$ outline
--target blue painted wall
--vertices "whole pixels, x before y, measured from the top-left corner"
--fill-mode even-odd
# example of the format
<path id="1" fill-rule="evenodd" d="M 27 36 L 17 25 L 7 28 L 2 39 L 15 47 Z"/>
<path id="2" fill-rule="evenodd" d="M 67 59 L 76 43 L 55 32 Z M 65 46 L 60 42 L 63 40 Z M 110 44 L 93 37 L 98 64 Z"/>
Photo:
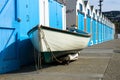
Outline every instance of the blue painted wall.
<path id="1" fill-rule="evenodd" d="M 98 28 L 97 26 L 98 32 L 98 44 L 100 41 L 100 24 L 98 20 Z"/>
<path id="2" fill-rule="evenodd" d="M 101 42 L 103 42 L 103 28 L 104 30 L 103 26 L 104 26 L 102 22 L 101 24 Z"/>
<path id="3" fill-rule="evenodd" d="M 102 37 L 101 38 L 102 42 L 108 41 L 114 39 L 114 35 L 113 30 L 114 32 L 113 28 L 110 28 L 112 27 L 105 25 L 107 24 L 102 24 Z"/>
<path id="4" fill-rule="evenodd" d="M 98 44 L 99 34 L 99 23 L 97 19 L 97 21 L 96 25 L 97 23 L 96 28 L 96 33 L 97 31 L 96 36 L 96 44 Z"/>
<path id="5" fill-rule="evenodd" d="M 105 24 L 105 37 L 104 38 L 106 42 L 107 40 L 107 26 Z"/>
<path id="6" fill-rule="evenodd" d="M 102 41 L 102 26 L 101 22 L 98 22 L 98 43 L 101 43 Z"/>
<path id="7" fill-rule="evenodd" d="M 12 24 L 16 23 L 15 18 L 14 2 L 14 0 L 3 0 L 1 1 L 0 2 L 2 5 L 0 7 L 0 73 L 3 73 L 9 71 L 18 69 L 20 64 L 19 62 L 19 58 L 18 55 L 20 55 L 16 52 L 18 52 L 18 47 L 15 46 L 18 46 L 18 40 L 19 42 L 18 35 L 18 31 L 17 33 L 18 29 Z"/>
<path id="8" fill-rule="evenodd" d="M 84 30 L 84 14 L 83 14 L 79 12 L 78 13 L 78 29 L 82 30 L 83 32 Z"/>
<path id="9" fill-rule="evenodd" d="M 34 50 L 33 52 L 33 47 L 30 40 L 29 39 L 27 33 L 28 31 L 39 23 L 39 11 L 38 0 L 33 0 L 35 1 L 29 0 L 18 0 L 17 3 L 17 9 L 16 14 L 17 14 L 16 18 L 20 20 L 16 26 L 20 27 L 19 28 L 19 48 L 20 64 L 23 65 L 29 64 L 34 60 L 33 58 L 33 54 Z"/>
<path id="10" fill-rule="evenodd" d="M 48 0 L 49 2 L 49 21 L 50 27 L 60 29 L 62 29 L 62 9 L 63 5 L 61 4 L 60 4 L 54 0 Z"/>
<path id="11" fill-rule="evenodd" d="M 37 25 L 39 21 L 38 16 L 39 18 L 38 7 L 38 0 L 7 0 L 3 0 L 1 1 L 0 2 L 0 35 L 0 73 L 3 73 L 15 70 L 20 68 L 21 65 L 25 65 L 30 63 L 33 62 L 33 47 L 27 35 L 28 30 Z"/>
<path id="12" fill-rule="evenodd" d="M 103 24 L 103 42 L 105 42 L 105 24 Z"/>
<path id="13" fill-rule="evenodd" d="M 86 22 L 86 32 L 90 34 L 92 33 L 91 28 L 91 18 L 88 16 L 87 15 Z M 88 46 L 91 46 L 92 42 L 91 43 L 92 37 L 90 41 L 89 40 Z"/>
<path id="14" fill-rule="evenodd" d="M 92 24 L 92 38 L 93 44 L 96 44 L 97 34 L 97 30 L 96 28 L 97 24 L 96 26 L 96 21 L 97 20 L 93 19 Z"/>
<path id="15" fill-rule="evenodd" d="M 90 26 L 91 22 L 91 18 L 89 17 L 87 17 L 86 20 L 86 31 L 89 33 L 91 33 L 91 26 L 90 28 L 91 24 Z"/>

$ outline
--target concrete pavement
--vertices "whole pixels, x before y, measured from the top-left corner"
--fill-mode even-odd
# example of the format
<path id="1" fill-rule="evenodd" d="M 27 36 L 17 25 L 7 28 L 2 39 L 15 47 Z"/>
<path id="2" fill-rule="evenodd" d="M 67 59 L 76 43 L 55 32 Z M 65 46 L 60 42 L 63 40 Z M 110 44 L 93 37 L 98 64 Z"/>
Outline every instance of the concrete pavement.
<path id="1" fill-rule="evenodd" d="M 120 45 L 119 47 L 120 40 L 112 40 L 114 41 L 105 42 L 101 44 L 95 45 L 87 48 L 81 51 L 80 56 L 79 54 L 79 59 L 76 61 L 71 62 L 69 65 L 53 64 L 51 64 L 43 65 L 43 69 L 36 71 L 34 66 L 25 67 L 18 71 L 16 71 L 12 73 L 0 75 L 0 80 L 120 80 L 120 69 L 119 71 L 120 65 L 120 53 L 119 55 Z M 119 52 L 115 52 L 116 49 Z"/>

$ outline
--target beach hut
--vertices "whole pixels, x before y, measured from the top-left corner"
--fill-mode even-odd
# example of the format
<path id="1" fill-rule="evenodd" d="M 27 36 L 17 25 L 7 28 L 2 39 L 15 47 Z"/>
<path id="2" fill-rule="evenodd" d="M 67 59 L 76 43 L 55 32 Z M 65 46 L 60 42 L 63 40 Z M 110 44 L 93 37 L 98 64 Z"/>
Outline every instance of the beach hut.
<path id="1" fill-rule="evenodd" d="M 89 1 L 84 1 L 85 9 L 85 20 L 86 24 L 85 22 L 86 26 L 85 24 L 86 32 L 91 33 L 91 10 L 90 6 Z"/>
<path id="2" fill-rule="evenodd" d="M 104 30 L 105 32 L 104 37 L 104 41 L 107 41 L 107 18 L 105 16 L 105 25 Z"/>
<path id="3" fill-rule="evenodd" d="M 97 23 L 96 21 L 97 25 L 96 32 L 97 30 L 96 38 L 96 42 L 98 45 L 99 35 L 99 11 L 98 10 L 94 10 L 96 11 L 97 19 Z"/>
<path id="4" fill-rule="evenodd" d="M 84 1 L 85 9 L 85 21 L 84 19 L 85 25 L 85 31 L 91 34 L 92 34 L 92 30 L 91 25 L 92 21 L 91 23 L 91 10 L 90 6 L 89 1 Z M 88 46 L 92 45 L 91 39 L 88 45 Z"/>
<path id="5" fill-rule="evenodd" d="M 105 42 L 105 16 L 103 14 L 103 40 L 101 41 Z"/>
<path id="6" fill-rule="evenodd" d="M 103 40 L 104 38 L 103 39 L 104 35 L 104 15 L 102 15 L 101 25 L 102 23 L 101 28 L 101 42 L 105 41 Z"/>
<path id="7" fill-rule="evenodd" d="M 76 10 L 77 10 L 76 15 L 77 16 L 76 19 L 77 25 L 79 30 L 85 31 L 84 25 L 85 23 L 84 24 L 85 12 L 85 8 L 84 1 L 83 0 L 79 0 L 77 1 Z"/>
<path id="8" fill-rule="evenodd" d="M 94 6 L 91 6 L 91 12 L 92 24 L 92 40 L 91 38 L 92 45 L 98 43 L 96 42 L 97 36 L 97 17 L 96 12 Z"/>
<path id="9" fill-rule="evenodd" d="M 99 13 L 99 17 L 98 24 L 98 43 L 99 43 L 103 42 L 101 41 L 102 37 L 101 39 L 102 35 L 102 13 Z"/>

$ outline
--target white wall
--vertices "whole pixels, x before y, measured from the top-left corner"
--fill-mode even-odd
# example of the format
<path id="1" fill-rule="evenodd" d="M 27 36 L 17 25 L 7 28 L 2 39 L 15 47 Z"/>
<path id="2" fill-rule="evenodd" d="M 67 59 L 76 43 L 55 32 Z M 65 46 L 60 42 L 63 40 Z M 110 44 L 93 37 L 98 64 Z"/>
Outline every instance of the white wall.
<path id="1" fill-rule="evenodd" d="M 85 13 L 85 6 L 83 0 L 77 0 L 77 5 L 76 5 L 76 14 L 78 9 L 79 10 L 79 4 L 82 4 L 83 7 L 83 11 L 82 12 Z M 77 14 L 76 15 L 77 15 Z"/>
<path id="2" fill-rule="evenodd" d="M 91 16 L 91 10 L 89 2 L 89 0 L 85 9 L 85 19 L 86 17 L 88 12 L 88 8 L 90 12 L 90 18 Z"/>
<path id="3" fill-rule="evenodd" d="M 62 21 L 63 25 L 61 26 L 63 26 L 63 30 L 66 30 L 66 6 L 63 6 L 62 11 Z"/>
<path id="4" fill-rule="evenodd" d="M 49 9 L 48 0 L 39 0 L 39 12 L 40 16 L 39 17 L 40 21 L 39 24 L 42 25 L 49 26 L 49 11 L 48 7 Z"/>

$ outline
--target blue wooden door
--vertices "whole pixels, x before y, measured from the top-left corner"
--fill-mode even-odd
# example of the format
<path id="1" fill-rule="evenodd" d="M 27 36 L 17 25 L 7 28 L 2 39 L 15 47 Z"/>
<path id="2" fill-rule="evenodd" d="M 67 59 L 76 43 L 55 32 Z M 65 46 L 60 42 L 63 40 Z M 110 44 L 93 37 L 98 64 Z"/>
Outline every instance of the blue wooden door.
<path id="1" fill-rule="evenodd" d="M 15 28 L 4 27 L 0 27 L 0 35 L 1 33 L 0 38 L 0 73 L 4 73 L 14 70 L 18 69 L 20 65 L 19 62 L 18 52 L 18 48 L 17 43 L 18 45 L 17 40 L 17 36 L 18 38 L 16 31 L 15 33 Z"/>
<path id="2" fill-rule="evenodd" d="M 87 33 L 91 33 L 91 26 L 90 28 L 91 24 L 90 26 L 91 22 L 91 18 L 87 16 L 86 20 L 87 18 L 86 23 L 87 23 L 86 26 L 86 31 Z M 91 39 L 93 38 L 91 38 L 88 44 L 88 46 L 91 46 L 92 44 Z"/>
<path id="3" fill-rule="evenodd" d="M 96 20 L 93 20 L 92 23 L 92 36 L 93 44 L 96 44 L 96 41 L 97 37 L 96 39 L 97 34 L 96 36 L 97 32 L 96 27 Z"/>
<path id="4" fill-rule="evenodd" d="M 99 43 L 103 42 L 102 41 L 102 24 L 103 23 L 99 22 Z"/>
<path id="5" fill-rule="evenodd" d="M 62 5 L 57 2 L 54 0 L 49 0 L 49 23 L 50 27 L 60 29 L 62 29 Z"/>
<path id="6" fill-rule="evenodd" d="M 78 13 L 78 29 L 80 29 L 80 30 L 84 31 L 84 15 L 80 13 Z"/>
<path id="7" fill-rule="evenodd" d="M 104 24 L 102 22 L 102 42 L 104 42 Z"/>
<path id="8" fill-rule="evenodd" d="M 29 6 L 29 0 L 19 0 L 17 1 L 18 5 L 17 7 L 18 7 L 17 11 L 18 15 L 17 17 L 20 21 L 19 22 L 20 31 L 19 29 L 20 33 L 19 31 L 21 37 L 20 38 L 21 40 L 26 38 L 27 36 L 27 34 L 26 34 L 30 26 L 30 19 Z"/>
<path id="9" fill-rule="evenodd" d="M 16 40 L 15 35 L 15 28 L 12 28 L 0 27 L 0 35 L 1 33 L 0 38 L 0 59 L 5 60 L 13 60 L 17 58 L 17 46 L 16 42 L 15 38 Z"/>
<path id="10" fill-rule="evenodd" d="M 97 32 L 98 30 L 98 43 L 100 43 L 100 22 L 98 20 L 98 25 L 97 30 L 98 28 Z"/>
<path id="11" fill-rule="evenodd" d="M 86 30 L 88 33 L 91 33 L 91 27 L 90 26 L 91 22 L 91 18 L 89 17 L 87 17 L 87 21 Z"/>
<path id="12" fill-rule="evenodd" d="M 17 0 L 17 18 L 19 19 L 19 23 L 20 31 L 19 29 L 20 33 L 20 37 L 21 35 L 20 39 L 22 40 L 23 38 L 23 40 L 27 38 L 28 38 L 27 33 L 30 29 L 34 27 L 38 24 L 39 24 L 39 14 L 40 16 L 39 9 L 39 0 L 33 0 L 35 1 L 31 0 Z"/>
<path id="13" fill-rule="evenodd" d="M 105 40 L 105 24 L 103 24 L 103 43 Z"/>
<path id="14" fill-rule="evenodd" d="M 97 20 L 96 32 L 96 42 L 98 45 L 99 41 L 98 43 L 99 37 L 99 21 Z"/>
<path id="15" fill-rule="evenodd" d="M 15 70 L 19 68 L 19 62 L 18 51 L 17 53 L 18 49 L 18 45 L 17 47 L 18 41 L 17 43 L 18 39 L 18 34 L 17 32 L 18 30 L 15 25 L 16 25 L 15 22 L 16 24 L 15 15 L 15 1 L 13 0 L 1 0 L 0 3 L 0 73 L 4 73 L 10 71 Z"/>
<path id="16" fill-rule="evenodd" d="M 17 8 L 18 6 L 17 11 L 17 17 L 19 20 L 18 24 L 19 28 L 19 36 L 20 34 L 19 40 L 20 38 L 19 47 L 19 52 L 21 65 L 25 65 L 31 63 L 33 60 L 33 51 L 34 53 L 33 49 L 34 49 L 32 45 L 31 41 L 30 41 L 28 36 L 27 33 L 30 29 L 39 24 L 39 17 L 38 13 L 39 15 L 38 11 L 39 13 L 39 8 L 38 6 L 39 0 L 17 0 Z"/>
<path id="17" fill-rule="evenodd" d="M 105 41 L 107 41 L 107 26 L 105 24 Z"/>

